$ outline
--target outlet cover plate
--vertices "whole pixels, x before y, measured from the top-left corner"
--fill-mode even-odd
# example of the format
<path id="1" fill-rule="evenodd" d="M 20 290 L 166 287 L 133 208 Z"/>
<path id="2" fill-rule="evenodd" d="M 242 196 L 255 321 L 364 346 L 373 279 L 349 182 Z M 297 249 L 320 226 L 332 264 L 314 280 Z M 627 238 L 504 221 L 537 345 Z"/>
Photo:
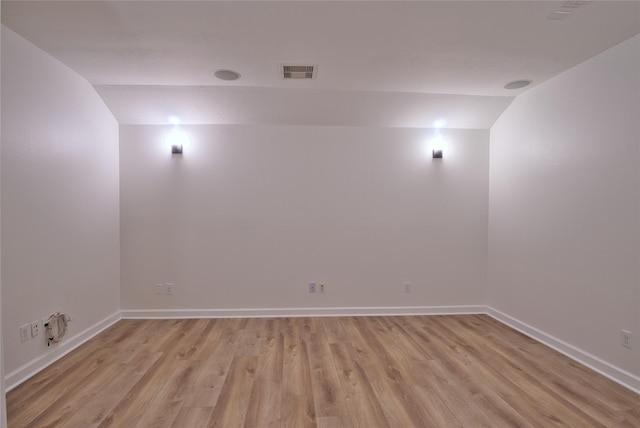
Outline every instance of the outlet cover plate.
<path id="1" fill-rule="evenodd" d="M 26 324 L 22 326 L 21 325 L 20 330 L 21 342 L 24 342 L 30 339 L 31 331 L 31 326 L 30 324 Z"/>
<path id="2" fill-rule="evenodd" d="M 39 335 L 41 328 L 41 321 L 37 320 L 31 323 L 31 337 L 35 337 L 38 335 Z"/>

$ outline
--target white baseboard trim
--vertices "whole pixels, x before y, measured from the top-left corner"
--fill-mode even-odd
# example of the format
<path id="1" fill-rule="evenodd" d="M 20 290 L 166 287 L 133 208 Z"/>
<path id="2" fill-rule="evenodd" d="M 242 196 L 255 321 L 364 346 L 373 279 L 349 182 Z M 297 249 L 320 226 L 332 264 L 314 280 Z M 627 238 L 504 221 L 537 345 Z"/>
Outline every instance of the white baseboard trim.
<path id="1" fill-rule="evenodd" d="M 37 357 L 15 370 L 5 375 L 5 391 L 8 392 L 28 379 L 63 357 L 98 334 L 114 324 L 121 319 L 120 312 L 116 312 L 70 338 L 61 342 L 47 350 L 45 353 Z"/>
<path id="2" fill-rule="evenodd" d="M 60 344 L 5 376 L 6 393 L 72 351 L 121 319 L 170 319 L 203 318 L 238 318 L 346 316 L 455 315 L 486 314 L 537 341 L 544 344 L 640 395 L 640 377 L 617 367 L 597 357 L 493 308 L 482 305 L 459 305 L 453 306 L 373 307 L 264 308 L 226 309 L 157 309 L 152 310 L 142 309 L 126 309 L 109 316 Z"/>
<path id="3" fill-rule="evenodd" d="M 402 307 L 318 307 L 296 308 L 256 308 L 234 309 L 184 309 L 180 310 L 168 309 L 147 310 L 143 309 L 127 309 L 121 310 L 122 319 L 160 319 L 191 318 L 239 318 L 250 317 L 254 318 L 271 317 L 309 317 L 332 316 L 379 316 L 402 315 L 444 315 L 467 314 L 481 314 L 486 312 L 485 306 L 479 305 L 462 305 L 458 306 L 424 306 Z"/>
<path id="4" fill-rule="evenodd" d="M 634 374 L 613 365 L 604 360 L 559 339 L 493 308 L 486 306 L 486 314 L 522 333 L 578 362 L 583 365 L 590 368 L 617 383 L 639 394 L 640 394 L 640 377 Z"/>

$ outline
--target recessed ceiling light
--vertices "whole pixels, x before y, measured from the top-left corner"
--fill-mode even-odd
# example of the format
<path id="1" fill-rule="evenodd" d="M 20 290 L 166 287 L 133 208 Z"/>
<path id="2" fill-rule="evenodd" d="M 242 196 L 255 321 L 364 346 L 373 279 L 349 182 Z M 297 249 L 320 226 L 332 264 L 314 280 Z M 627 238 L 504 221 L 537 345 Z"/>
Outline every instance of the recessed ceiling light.
<path id="1" fill-rule="evenodd" d="M 227 81 L 232 81 L 236 80 L 240 78 L 240 74 L 238 72 L 231 70 L 218 70 L 215 72 L 215 76 L 219 79 Z"/>
<path id="2" fill-rule="evenodd" d="M 518 80 L 507 83 L 504 87 L 506 89 L 517 89 L 525 87 L 531 84 L 533 82 L 530 80 Z"/>

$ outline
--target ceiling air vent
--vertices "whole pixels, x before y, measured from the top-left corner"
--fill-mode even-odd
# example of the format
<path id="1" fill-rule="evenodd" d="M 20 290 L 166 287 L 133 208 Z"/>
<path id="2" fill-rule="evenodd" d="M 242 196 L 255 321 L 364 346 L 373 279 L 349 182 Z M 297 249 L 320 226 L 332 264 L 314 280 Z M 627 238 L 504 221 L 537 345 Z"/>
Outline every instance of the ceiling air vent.
<path id="1" fill-rule="evenodd" d="M 317 75 L 317 65 L 303 65 L 281 64 L 280 73 L 281 78 L 286 80 L 291 79 L 315 79 Z"/>

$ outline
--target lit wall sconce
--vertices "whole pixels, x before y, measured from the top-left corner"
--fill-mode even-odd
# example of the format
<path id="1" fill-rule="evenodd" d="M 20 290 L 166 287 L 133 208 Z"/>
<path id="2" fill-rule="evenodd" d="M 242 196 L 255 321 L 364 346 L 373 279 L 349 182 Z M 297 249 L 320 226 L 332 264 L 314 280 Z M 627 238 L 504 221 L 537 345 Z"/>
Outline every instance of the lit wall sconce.
<path id="1" fill-rule="evenodd" d="M 183 151 L 183 146 L 178 144 L 174 145 L 172 145 L 171 149 L 171 153 L 174 154 L 178 154 L 182 155 Z"/>
<path id="2" fill-rule="evenodd" d="M 443 159 L 444 153 L 448 148 L 448 144 L 444 137 L 438 132 L 435 137 L 432 138 L 429 144 L 431 151 L 433 159 Z"/>
<path id="3" fill-rule="evenodd" d="M 170 148 L 172 155 L 182 155 L 185 147 L 189 144 L 190 140 L 189 136 L 184 132 L 176 126 L 165 136 L 165 145 Z"/>

